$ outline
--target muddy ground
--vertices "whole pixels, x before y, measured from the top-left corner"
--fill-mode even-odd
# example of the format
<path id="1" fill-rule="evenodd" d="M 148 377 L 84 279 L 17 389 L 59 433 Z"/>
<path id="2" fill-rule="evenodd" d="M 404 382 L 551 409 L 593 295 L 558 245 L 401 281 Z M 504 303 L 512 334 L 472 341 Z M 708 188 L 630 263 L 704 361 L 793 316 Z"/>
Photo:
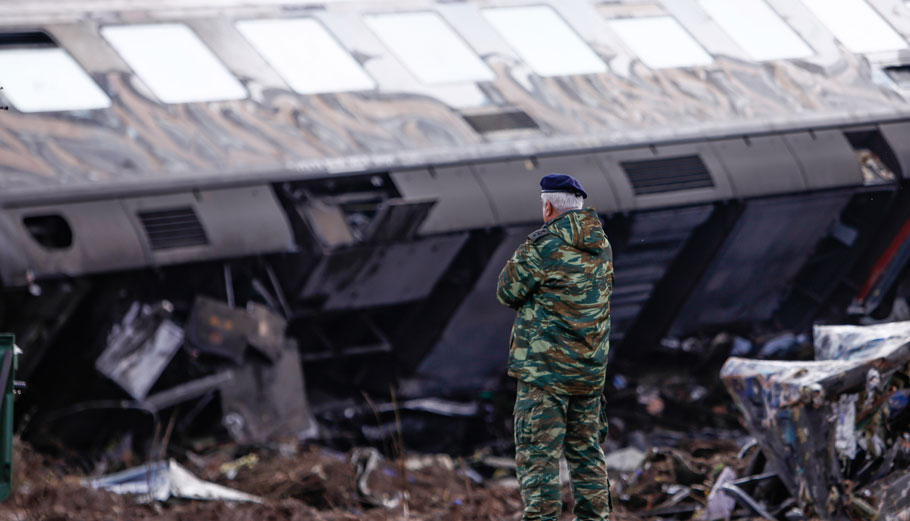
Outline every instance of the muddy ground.
<path id="1" fill-rule="evenodd" d="M 295 520 L 328 521 L 355 520 L 519 520 L 522 508 L 511 469 L 485 467 L 476 459 L 453 459 L 444 455 L 409 455 L 399 460 L 383 460 L 362 482 L 362 452 L 339 453 L 316 445 L 286 445 L 254 449 L 232 446 L 220 446 L 201 454 L 187 452 L 177 459 L 199 477 L 262 497 L 264 504 L 176 500 L 151 504 L 138 504 L 134 499 L 88 488 L 81 483 L 89 474 L 70 468 L 60 460 L 51 459 L 18 442 L 15 446 L 14 494 L 0 506 L 0 519 L 21 521 L 186 520 L 250 521 Z M 611 475 L 616 520 L 633 520 L 651 517 L 650 511 L 671 499 L 678 482 L 688 482 L 697 501 L 703 505 L 714 478 L 725 465 L 740 469 L 746 464 L 736 458 L 736 445 L 731 442 L 686 441 L 678 448 L 652 450 L 639 470 Z M 571 495 L 566 485 L 563 496 L 567 504 L 562 519 L 571 520 Z M 236 475 L 230 480 L 225 470 L 233 466 Z M 383 501 L 395 506 L 382 506 Z"/>

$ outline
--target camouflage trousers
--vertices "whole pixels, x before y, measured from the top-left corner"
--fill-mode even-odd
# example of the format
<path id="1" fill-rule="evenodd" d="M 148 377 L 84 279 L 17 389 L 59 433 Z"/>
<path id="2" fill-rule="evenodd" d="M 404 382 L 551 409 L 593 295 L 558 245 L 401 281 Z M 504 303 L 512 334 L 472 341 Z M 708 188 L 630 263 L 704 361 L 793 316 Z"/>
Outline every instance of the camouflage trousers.
<path id="1" fill-rule="evenodd" d="M 525 509 L 522 521 L 557 521 L 562 509 L 559 475 L 559 461 L 564 452 L 568 464 L 575 503 L 574 513 L 578 521 L 608 520 L 612 511 L 606 466 L 599 438 L 602 427 L 600 395 L 586 396 L 561 395 L 550 393 L 541 388 L 519 381 L 517 397 L 514 411 L 517 475 Z"/>

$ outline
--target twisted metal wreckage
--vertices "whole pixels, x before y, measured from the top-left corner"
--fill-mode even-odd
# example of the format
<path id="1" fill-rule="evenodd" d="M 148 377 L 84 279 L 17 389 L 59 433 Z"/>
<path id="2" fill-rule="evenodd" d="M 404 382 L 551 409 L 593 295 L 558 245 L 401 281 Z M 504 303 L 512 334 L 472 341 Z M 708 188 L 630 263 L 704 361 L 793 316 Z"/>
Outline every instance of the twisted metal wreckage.
<path id="1" fill-rule="evenodd" d="M 783 55 L 750 41 L 716 2 L 491 1 L 307 2 L 160 1 L 0 2 L 0 60 L 43 85 L 80 85 L 52 99 L 29 97 L 30 88 L 2 91 L 12 110 L 0 115 L 0 329 L 14 331 L 23 352 L 19 375 L 32 383 L 19 408 L 25 435 L 42 432 L 78 445 L 108 444 L 94 424 L 118 432 L 150 418 L 167 434 L 222 426 L 238 441 L 259 441 L 280 435 L 309 436 L 322 424 L 375 416 L 377 425 L 360 425 L 357 441 L 381 441 L 394 411 L 405 411 L 423 440 L 469 440 L 480 429 L 436 427 L 424 419 L 467 418 L 489 428 L 495 397 L 478 404 L 478 396 L 500 386 L 512 313 L 495 302 L 491 288 L 504 261 L 539 221 L 537 181 L 544 172 L 565 171 L 580 177 L 605 224 L 616 257 L 611 366 L 616 373 L 647 367 L 656 345 L 728 329 L 805 331 L 815 320 L 838 324 L 847 317 L 886 313 L 909 294 L 901 289 L 910 255 L 910 115 L 905 58 L 910 32 L 910 6 L 891 0 L 845 0 L 844 5 L 879 24 L 875 45 L 857 42 L 814 1 L 743 1 L 771 30 L 797 44 Z M 270 50 L 285 24 L 335 53 L 332 63 L 299 60 L 316 84 L 300 82 Z M 631 25 L 668 28 L 693 52 L 672 63 L 657 61 L 625 29 Z M 453 57 L 452 79 L 401 51 L 386 24 L 405 24 L 438 54 Z M 216 70 L 223 92 L 187 89 L 219 82 L 167 78 L 130 45 L 155 34 L 155 63 L 182 63 L 185 75 Z M 516 26 L 559 36 L 568 51 L 556 56 L 530 51 Z M 346 71 L 354 86 L 327 81 Z M 364 393 L 389 400 L 362 405 Z M 807 497 L 821 499 L 820 484 Z"/>
<path id="2" fill-rule="evenodd" d="M 870 326 L 815 326 L 815 360 L 794 362 L 729 358 L 721 372 L 721 378 L 744 416 L 747 429 L 755 436 L 772 469 L 803 508 L 825 519 L 881 519 L 887 521 L 905 519 L 910 515 L 910 345 L 910 322 L 896 322 Z"/>

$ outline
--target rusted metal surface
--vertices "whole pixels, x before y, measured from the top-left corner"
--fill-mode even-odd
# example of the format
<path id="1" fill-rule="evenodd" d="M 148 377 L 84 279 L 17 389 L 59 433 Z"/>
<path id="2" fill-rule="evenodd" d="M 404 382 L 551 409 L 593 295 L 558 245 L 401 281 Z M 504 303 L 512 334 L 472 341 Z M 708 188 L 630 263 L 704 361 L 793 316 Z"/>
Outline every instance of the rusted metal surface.
<path id="1" fill-rule="evenodd" d="M 656 70 L 646 67 L 613 35 L 594 5 L 583 1 L 549 2 L 611 67 L 610 73 L 564 77 L 541 77 L 532 72 L 478 14 L 482 3 L 447 4 L 417 0 L 397 2 L 340 2 L 309 10 L 303 2 L 296 9 L 270 5 L 247 7 L 210 2 L 180 7 L 166 3 L 92 2 L 86 12 L 71 2 L 1 3 L 5 12 L 0 27 L 37 27 L 48 31 L 90 74 L 113 100 L 110 109 L 63 113 L 4 113 L 0 119 L 0 197 L 8 201 L 43 197 L 52 186 L 56 196 L 151 189 L 157 187 L 192 186 L 432 165 L 717 136 L 884 120 L 910 116 L 910 105 L 899 90 L 877 83 L 878 70 L 864 57 L 839 48 L 831 41 L 810 41 L 819 54 L 810 59 L 756 63 L 741 58 L 742 51 L 723 39 L 694 2 L 674 2 L 672 12 L 716 58 L 709 66 Z M 155 99 L 97 32 L 101 24 L 186 21 L 252 94 L 245 100 L 165 105 Z M 358 59 L 379 85 L 375 91 L 303 96 L 291 91 L 233 27 L 235 18 L 304 16 L 317 17 Z M 494 81 L 430 87 L 418 83 L 361 21 L 365 12 L 429 10 L 440 12 L 496 73 Z M 532 116 L 541 131 L 477 134 L 459 113 L 517 108 Z M 811 23 L 803 13 L 793 25 Z M 908 17 L 902 5 L 894 13 Z"/>

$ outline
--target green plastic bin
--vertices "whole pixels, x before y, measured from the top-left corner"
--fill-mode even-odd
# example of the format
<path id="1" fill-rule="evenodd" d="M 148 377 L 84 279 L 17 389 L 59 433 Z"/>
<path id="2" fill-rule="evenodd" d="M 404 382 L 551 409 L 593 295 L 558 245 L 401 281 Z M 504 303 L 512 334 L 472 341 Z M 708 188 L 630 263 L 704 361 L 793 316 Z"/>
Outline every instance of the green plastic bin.
<path id="1" fill-rule="evenodd" d="M 15 339 L 14 334 L 0 333 L 0 391 L 2 395 L 0 403 L 0 440 L 0 501 L 6 500 L 10 495 L 12 488 L 12 460 L 13 428 L 14 376 L 17 364 L 17 358 L 15 352 Z"/>

